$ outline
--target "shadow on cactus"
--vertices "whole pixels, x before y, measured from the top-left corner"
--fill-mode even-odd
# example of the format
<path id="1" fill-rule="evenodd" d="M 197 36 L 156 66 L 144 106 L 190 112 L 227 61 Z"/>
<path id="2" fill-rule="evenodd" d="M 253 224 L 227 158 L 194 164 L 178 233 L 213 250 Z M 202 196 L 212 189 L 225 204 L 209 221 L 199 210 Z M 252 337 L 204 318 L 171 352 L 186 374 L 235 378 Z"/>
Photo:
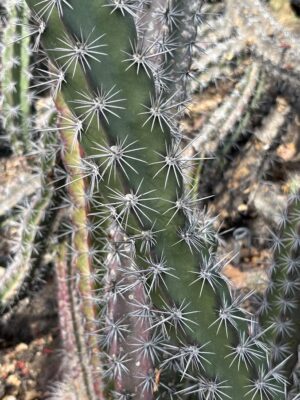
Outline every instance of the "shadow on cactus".
<path id="1" fill-rule="evenodd" d="M 299 195 L 292 196 L 281 238 L 275 252 L 275 259 L 279 267 L 274 268 L 263 308 L 258 319 L 241 308 L 247 296 L 234 296 L 221 270 L 231 258 L 217 259 L 218 236 L 213 226 L 214 220 L 201 209 L 201 200 L 193 196 L 191 170 L 200 160 L 199 154 L 190 156 L 193 143 L 181 133 L 179 121 L 185 112 L 189 100 L 186 95 L 192 75 L 191 64 L 198 27 L 205 22 L 205 5 L 200 1 L 133 1 L 27 0 L 33 25 L 28 32 L 35 42 L 35 49 L 43 60 L 44 69 L 33 70 L 51 92 L 57 115 L 57 122 L 44 129 L 43 137 L 48 138 L 49 132 L 56 132 L 59 144 L 50 148 L 60 155 L 61 164 L 54 172 L 53 163 L 46 186 L 55 192 L 59 185 L 67 211 L 67 226 L 61 227 L 63 233 L 55 235 L 53 250 L 56 256 L 56 273 L 60 328 L 66 362 L 64 380 L 52 388 L 53 399 L 201 399 L 264 400 L 295 399 L 297 355 L 299 340 L 297 335 L 299 304 Z M 13 302 L 23 279 L 30 277 L 31 253 L 27 251 L 27 245 L 35 242 L 37 229 L 42 220 L 39 211 L 49 206 L 43 197 L 32 205 L 29 213 L 32 223 L 26 228 L 21 247 L 25 262 L 20 270 L 12 265 L 4 276 L 0 292 L 1 304 L 7 306 Z M 55 171 L 64 177 L 56 185 Z M 14 41 L 18 46 L 22 39 L 18 37 Z M 255 64 L 251 73 L 256 75 Z"/>

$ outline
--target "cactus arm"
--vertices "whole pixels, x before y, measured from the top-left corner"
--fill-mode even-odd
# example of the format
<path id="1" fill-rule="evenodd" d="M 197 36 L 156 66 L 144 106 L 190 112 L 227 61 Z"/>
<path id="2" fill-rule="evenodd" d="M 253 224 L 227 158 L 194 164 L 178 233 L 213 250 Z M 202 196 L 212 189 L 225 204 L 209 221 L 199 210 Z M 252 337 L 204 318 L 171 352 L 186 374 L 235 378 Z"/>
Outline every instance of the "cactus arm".
<path id="1" fill-rule="evenodd" d="M 256 63 L 253 63 L 252 67 L 247 77 L 247 83 L 240 95 L 241 96 L 238 100 L 235 106 L 235 112 L 232 112 L 229 116 L 224 122 L 224 125 L 220 129 L 220 141 L 222 142 L 233 129 L 236 124 L 241 118 L 246 109 L 247 106 L 254 94 L 258 84 L 260 68 Z"/>

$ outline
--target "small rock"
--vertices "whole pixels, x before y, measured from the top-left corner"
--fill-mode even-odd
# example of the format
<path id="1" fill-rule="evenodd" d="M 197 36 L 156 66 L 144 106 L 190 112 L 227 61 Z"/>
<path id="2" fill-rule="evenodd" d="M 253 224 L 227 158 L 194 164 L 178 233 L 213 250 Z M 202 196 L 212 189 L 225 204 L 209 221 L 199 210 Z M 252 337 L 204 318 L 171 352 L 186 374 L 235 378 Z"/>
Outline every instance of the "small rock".
<path id="1" fill-rule="evenodd" d="M 22 343 L 18 344 L 15 348 L 15 352 L 17 353 L 25 351 L 28 349 L 28 345 L 25 343 Z"/>
<path id="2" fill-rule="evenodd" d="M 248 206 L 245 204 L 240 204 L 238 207 L 238 211 L 241 213 L 246 213 L 248 210 Z"/>
<path id="3" fill-rule="evenodd" d="M 28 389 L 34 389 L 36 385 L 36 382 L 34 380 L 30 379 L 28 379 L 26 383 Z"/>
<path id="4" fill-rule="evenodd" d="M 6 385 L 6 393 L 9 393 L 9 395 L 16 396 L 18 395 L 21 383 L 21 381 L 18 376 L 13 374 L 14 375 L 11 375 L 7 378 L 5 383 Z"/>
<path id="5" fill-rule="evenodd" d="M 286 143 L 282 144 L 278 147 L 276 152 L 279 157 L 285 161 L 291 161 L 296 154 L 297 154 L 297 150 L 295 144 L 293 143 Z"/>
<path id="6" fill-rule="evenodd" d="M 8 396 L 5 396 L 1 399 L 4 400 L 17 400 L 17 398 L 16 397 L 11 395 L 6 395 Z"/>
<path id="7" fill-rule="evenodd" d="M 41 394 L 35 390 L 34 390 L 27 392 L 25 396 L 24 400 L 32 400 L 39 399 Z"/>
<path id="8" fill-rule="evenodd" d="M 7 378 L 6 383 L 6 384 L 10 386 L 19 387 L 21 384 L 21 382 L 18 376 L 16 375 L 11 375 Z"/>
<path id="9" fill-rule="evenodd" d="M 4 361 L 2 367 L 0 364 L 0 378 L 6 378 L 9 374 L 14 372 L 15 371 L 15 367 L 14 363 L 4 363 Z M 6 362 L 8 361 L 6 360 L 5 360 Z"/>

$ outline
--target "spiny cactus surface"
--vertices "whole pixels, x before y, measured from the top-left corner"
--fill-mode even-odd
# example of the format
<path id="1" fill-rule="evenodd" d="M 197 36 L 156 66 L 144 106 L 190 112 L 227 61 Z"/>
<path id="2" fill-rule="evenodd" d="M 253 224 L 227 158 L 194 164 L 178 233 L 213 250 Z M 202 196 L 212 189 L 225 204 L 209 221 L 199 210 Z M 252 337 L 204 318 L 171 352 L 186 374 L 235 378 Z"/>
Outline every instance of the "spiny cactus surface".
<path id="1" fill-rule="evenodd" d="M 71 348 L 80 367 L 67 375 L 55 395 L 60 398 L 72 398 L 72 389 L 82 399 L 221 399 L 281 400 L 286 398 L 290 383 L 290 360 L 296 361 L 297 336 L 287 359 L 269 357 L 269 349 L 277 340 L 270 332 L 274 328 L 267 315 L 260 328 L 253 317 L 241 308 L 247 296 L 233 296 L 221 269 L 229 259 L 217 259 L 218 236 L 213 226 L 214 220 L 200 209 L 200 200 L 193 197 L 191 170 L 199 163 L 201 147 L 184 137 L 178 122 L 187 106 L 187 86 L 192 78 L 191 59 L 194 52 L 197 29 L 201 29 L 205 14 L 204 3 L 195 1 L 127 1 L 27 0 L 33 19 L 32 35 L 36 47 L 47 61 L 45 70 L 38 71 L 48 77 L 57 113 L 57 125 L 45 128 L 44 139 L 53 130 L 60 139 L 61 178 L 66 207 L 69 211 L 67 231 L 58 239 L 56 269 L 60 322 L 69 332 L 62 331 L 62 341 L 66 351 Z M 260 72 L 255 62 L 217 118 L 223 123 L 222 138 L 235 126 L 258 83 Z M 51 163 L 41 171 L 48 173 L 46 181 L 51 188 L 56 188 Z M 275 331 L 287 317 L 288 306 L 275 322 Z M 24 243 L 34 244 L 38 221 L 34 221 L 30 239 Z M 239 96 L 239 106 L 235 112 L 229 112 Z M 292 245 L 284 248 L 287 253 L 294 250 Z M 292 331 L 284 331 L 286 341 Z M 196 154 L 192 156 L 192 147 L 196 148 Z M 20 37 L 14 41 L 19 45 Z"/>

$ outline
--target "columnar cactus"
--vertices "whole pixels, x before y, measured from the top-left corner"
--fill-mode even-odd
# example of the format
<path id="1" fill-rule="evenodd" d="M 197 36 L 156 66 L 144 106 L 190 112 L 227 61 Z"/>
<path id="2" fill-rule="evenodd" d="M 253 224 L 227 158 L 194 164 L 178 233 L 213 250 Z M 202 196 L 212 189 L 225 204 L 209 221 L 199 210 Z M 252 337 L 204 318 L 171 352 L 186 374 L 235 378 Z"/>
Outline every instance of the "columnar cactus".
<path id="1" fill-rule="evenodd" d="M 289 383 L 282 371 L 286 365 L 285 360 L 269 360 L 268 345 L 263 340 L 272 328 L 263 322 L 263 330 L 257 330 L 253 317 L 242 310 L 243 296 L 233 297 L 222 272 L 226 259 L 218 260 L 216 254 L 217 238 L 212 219 L 201 211 L 189 188 L 189 167 L 199 160 L 198 154 L 190 156 L 191 143 L 182 134 L 178 122 L 186 107 L 186 84 L 191 77 L 190 68 L 197 26 L 202 20 L 202 2 L 167 1 L 95 0 L 86 3 L 79 0 L 26 0 L 32 12 L 43 48 L 50 60 L 48 69 L 58 114 L 57 131 L 61 139 L 61 155 L 67 176 L 65 184 L 71 209 L 71 230 L 65 234 L 70 240 L 70 257 L 64 243 L 58 245 L 57 275 L 61 325 L 65 324 L 73 332 L 61 334 L 66 349 L 76 349 L 80 367 L 80 378 L 84 386 L 80 399 L 171 399 L 175 398 L 277 400 L 285 399 Z M 250 98 L 246 89 L 256 85 L 257 69 L 255 64 L 249 70 L 249 79 L 240 85 L 244 98 Z M 59 389 L 59 397 L 70 398 L 71 379 L 67 379 Z M 237 111 L 232 116 L 234 124 L 240 115 Z M 296 356 L 294 345 L 291 353 Z"/>

